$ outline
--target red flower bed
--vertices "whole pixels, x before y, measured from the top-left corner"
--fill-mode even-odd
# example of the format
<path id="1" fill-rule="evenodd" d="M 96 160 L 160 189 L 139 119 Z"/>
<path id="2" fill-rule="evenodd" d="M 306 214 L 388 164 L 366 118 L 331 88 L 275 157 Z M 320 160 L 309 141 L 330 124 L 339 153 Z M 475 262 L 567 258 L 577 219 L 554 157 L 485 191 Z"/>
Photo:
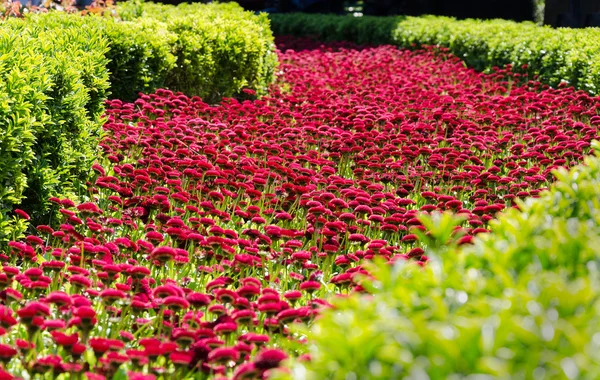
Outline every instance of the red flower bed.
<path id="1" fill-rule="evenodd" d="M 548 185 L 552 168 L 578 163 L 597 134 L 599 100 L 568 88 L 549 89 L 503 70 L 488 76 L 464 68 L 460 61 L 436 51 L 408 52 L 389 47 L 350 49 L 344 44 L 316 49 L 307 41 L 281 41 L 280 79 L 269 97 L 254 101 L 225 100 L 220 106 L 209 106 L 200 100 L 162 90 L 129 104 L 116 100 L 109 102 L 103 143 L 104 161 L 94 166 L 95 178 L 89 186 L 91 201 L 78 205 L 67 199 L 53 199 L 63 216 L 59 229 L 39 225 L 39 234 L 10 244 L 10 251 L 2 254 L 0 327 L 3 336 L 0 357 L 4 370 L 13 373 L 87 373 L 90 379 L 109 377 L 120 370 L 133 378 L 183 378 L 193 373 L 242 379 L 259 378 L 296 352 L 286 351 L 290 322 L 310 322 L 329 296 L 358 288 L 356 273 L 364 273 L 361 263 L 374 257 L 427 262 L 414 229 L 424 229 L 416 217 L 418 213 L 449 210 L 466 215 L 461 243 L 468 243 L 473 235 L 486 231 L 493 216 L 519 198 L 535 196 Z M 285 51 L 291 45 L 303 51 Z"/>

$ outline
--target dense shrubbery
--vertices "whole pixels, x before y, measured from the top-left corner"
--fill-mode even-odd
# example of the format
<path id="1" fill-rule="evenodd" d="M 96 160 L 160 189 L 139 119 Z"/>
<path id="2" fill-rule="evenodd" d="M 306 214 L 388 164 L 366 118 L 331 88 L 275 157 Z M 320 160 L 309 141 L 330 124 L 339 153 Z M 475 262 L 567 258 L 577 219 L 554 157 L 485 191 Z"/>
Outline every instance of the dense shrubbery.
<path id="1" fill-rule="evenodd" d="M 478 70 L 489 70 L 493 67 L 511 64 L 520 71 L 533 75 L 539 75 L 541 81 L 553 86 L 565 81 L 574 86 L 594 94 L 600 93 L 600 31 L 596 29 L 555 29 L 537 26 L 532 23 L 519 23 L 501 20 L 482 21 L 476 20 L 457 20 L 445 17 L 423 17 L 355 18 L 346 16 L 283 14 L 270 15 L 274 34 L 279 35 L 314 36 L 322 40 L 378 44 L 382 43 L 393 44 L 403 47 L 418 47 L 422 45 L 439 45 L 448 47 L 450 51 Z"/>
<path id="2" fill-rule="evenodd" d="M 0 181 L 1 187 L 0 240 L 25 228 L 23 223 L 14 224 L 8 214 L 14 206 L 27 199 L 21 207 L 29 211 L 39 223 L 47 213 L 45 203 L 50 195 L 74 197 L 83 183 L 93 160 L 97 157 L 96 143 L 101 131 L 101 120 L 108 88 L 108 77 L 106 53 L 108 44 L 99 31 L 91 28 L 76 29 L 51 25 L 58 19 L 69 17 L 65 15 L 41 16 L 33 23 L 15 19 L 0 26 L 2 55 L 2 119 L 0 146 Z"/>
<path id="3" fill-rule="evenodd" d="M 600 332 L 600 273 L 598 247 L 600 239 L 600 159 L 597 144 L 595 157 L 586 159 L 585 164 L 570 170 L 560 169 L 556 173 L 559 182 L 540 198 L 519 202 L 521 210 L 509 210 L 492 223 L 492 233 L 478 236 L 472 246 L 457 247 L 447 243 L 460 219 L 444 214 L 420 218 L 429 231 L 429 236 L 420 234 L 430 260 L 425 268 L 403 261 L 390 265 L 382 263 L 370 272 L 376 277 L 363 283 L 371 295 L 354 295 L 334 301 L 334 308 L 322 314 L 313 326 L 310 338 L 314 344 L 311 363 L 298 364 L 296 370 L 310 373 L 303 378 L 343 379 L 353 372 L 356 379 L 387 379 L 427 373 L 431 379 L 456 379 L 475 374 L 491 375 L 495 378 L 562 378 L 595 379 L 600 376 L 599 336 Z"/>
<path id="4" fill-rule="evenodd" d="M 269 20 L 266 15 L 253 15 L 245 11 L 235 3 L 217 4 L 209 6 L 202 4 L 182 4 L 176 7 L 150 3 L 146 4 L 126 3 L 119 10 L 124 20 L 153 19 L 163 22 L 168 31 L 176 36 L 171 49 L 176 58 L 176 65 L 166 73 L 164 83 L 168 88 L 184 92 L 189 95 L 198 95 L 208 102 L 215 102 L 222 98 L 239 95 L 242 89 L 246 87 L 252 88 L 260 95 L 266 94 L 267 87 L 273 80 L 273 76 L 277 61 Z"/>
<path id="5" fill-rule="evenodd" d="M 3 53 L 2 66 L 3 126 L 0 132 L 0 242 L 25 229 L 24 221 L 16 222 L 9 214 L 16 205 L 27 210 L 38 223 L 48 223 L 49 211 L 47 200 L 50 196 L 75 198 L 85 184 L 92 163 L 97 156 L 97 142 L 101 131 L 104 102 L 108 97 L 134 101 L 139 92 L 151 92 L 160 87 L 167 87 L 193 95 L 200 95 L 209 102 L 219 101 L 221 97 L 238 95 L 248 86 L 263 95 L 272 80 L 277 61 L 268 18 L 245 12 L 237 5 L 197 5 L 178 8 L 158 5 L 142 5 L 138 4 L 140 18 L 130 21 L 124 21 L 109 17 L 85 16 L 55 12 L 47 14 L 33 14 L 23 19 L 9 19 L 0 26 L 3 42 L 0 48 Z M 173 16 L 167 23 L 162 19 L 167 13 Z"/>

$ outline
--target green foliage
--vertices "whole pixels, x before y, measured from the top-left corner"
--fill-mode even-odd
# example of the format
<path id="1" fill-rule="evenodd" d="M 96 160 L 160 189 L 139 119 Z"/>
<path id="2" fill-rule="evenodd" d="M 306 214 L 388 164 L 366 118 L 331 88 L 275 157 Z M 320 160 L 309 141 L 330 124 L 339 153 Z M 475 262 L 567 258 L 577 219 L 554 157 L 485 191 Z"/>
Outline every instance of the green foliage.
<path id="1" fill-rule="evenodd" d="M 136 99 L 139 92 L 151 92 L 158 88 L 163 87 L 167 73 L 175 66 L 175 57 L 171 52 L 176 36 L 166 30 L 165 24 L 152 19 L 144 19 L 133 22 L 122 22 L 116 19 L 109 17 L 88 16 L 84 17 L 57 12 L 53 12 L 48 14 L 34 15 L 26 19 L 28 28 L 41 27 L 54 30 L 58 35 L 67 29 L 71 34 L 75 30 L 89 31 L 93 30 L 107 40 L 108 45 L 102 52 L 106 59 L 103 69 L 108 69 L 109 75 L 111 97 L 127 101 L 132 101 Z M 106 98 L 106 94 L 97 101 L 101 105 Z"/>
<path id="2" fill-rule="evenodd" d="M 0 161 L 0 238 L 5 238 L 14 232 L 18 234 L 23 231 L 23 225 L 17 230 L 13 219 L 9 214 L 15 204 L 19 204 L 22 199 L 27 183 L 26 168 L 32 165 L 36 157 L 33 147 L 36 141 L 35 128 L 41 128 L 50 120 L 45 105 L 48 99 L 46 93 L 50 91 L 52 85 L 49 73 L 43 64 L 44 56 L 30 47 L 37 44 L 36 40 L 25 34 L 17 34 L 6 28 L 0 28 Z"/>
<path id="3" fill-rule="evenodd" d="M 152 20 L 157 24 L 163 25 L 173 38 L 168 42 L 175 59 L 174 66 L 165 72 L 162 77 L 166 87 L 176 91 L 181 91 L 189 95 L 199 95 L 207 102 L 217 102 L 223 97 L 238 96 L 243 88 L 253 88 L 259 96 L 266 94 L 267 88 L 273 80 L 277 62 L 269 20 L 264 14 L 256 15 L 245 11 L 236 3 L 214 4 L 182 4 L 176 7 L 157 3 L 125 3 L 119 10 L 123 19 L 133 22 Z"/>
<path id="4" fill-rule="evenodd" d="M 107 55 L 109 61 L 108 68 L 111 78 L 111 97 L 127 101 L 134 101 L 140 92 L 150 93 L 157 89 L 165 86 L 167 75 L 175 66 L 176 58 L 172 51 L 172 47 L 177 39 L 177 35 L 167 30 L 165 23 L 150 19 L 142 19 L 135 22 L 118 22 L 112 18 L 101 23 L 106 37 L 109 41 L 110 49 Z"/>
<path id="5" fill-rule="evenodd" d="M 493 223 L 492 232 L 476 238 L 474 245 L 457 247 L 447 242 L 453 226 L 460 222 L 446 215 L 423 216 L 422 220 L 431 230 L 427 254 L 432 258 L 425 268 L 406 262 L 373 265 L 371 272 L 376 279 L 363 282 L 370 295 L 354 295 L 333 301 L 335 308 L 324 313 L 307 332 L 311 343 L 312 362 L 295 363 L 295 374 L 309 379 L 379 379 L 402 378 L 458 379 L 480 374 L 480 378 L 518 378 L 595 379 L 600 376 L 600 258 L 597 247 L 600 243 L 600 145 L 595 144 L 596 157 L 587 158 L 584 165 L 556 172 L 558 182 L 538 199 L 531 199 L 519 205 L 521 210 L 509 209 Z"/>
<path id="6" fill-rule="evenodd" d="M 405 17 L 382 17 L 366 16 L 358 18 L 350 16 L 322 15 L 316 14 L 294 13 L 285 13 L 283 14 L 270 14 L 271 24 L 274 35 L 279 36 L 293 35 L 299 37 L 313 37 L 323 41 L 347 41 L 359 44 L 370 44 L 374 45 L 383 44 L 390 44 L 392 40 L 392 32 Z"/>
<path id="7" fill-rule="evenodd" d="M 106 58 L 107 42 L 98 31 L 90 28 L 75 29 L 62 25 L 62 21 L 72 16 L 57 13 L 37 16 L 30 21 L 11 19 L 0 26 L 2 41 L 0 48 L 2 64 L 2 95 L 3 99 L 0 153 L 0 181 L 1 185 L 0 241 L 4 241 L 21 233 L 26 225 L 21 222 L 15 223 L 11 213 L 13 206 L 17 205 L 31 214 L 36 222 L 46 222 L 50 214 L 47 201 L 50 196 L 74 197 L 81 192 L 90 167 L 97 154 L 96 148 L 102 125 L 103 103 L 107 96 L 108 84 L 107 62 Z"/>
<path id="8" fill-rule="evenodd" d="M 418 47 L 422 45 L 438 45 L 448 48 L 450 52 L 460 57 L 470 66 L 482 71 L 490 70 L 495 66 L 511 64 L 520 72 L 526 72 L 532 77 L 537 74 L 541 82 L 554 86 L 563 81 L 594 94 L 600 93 L 600 29 L 595 28 L 577 29 L 541 27 L 529 22 L 521 23 L 502 20 L 456 20 L 452 18 L 431 16 L 419 17 L 361 17 L 321 15 L 272 14 L 271 19 L 272 27 L 275 35 L 311 36 L 325 40 L 350 41 L 361 44 L 391 44 L 408 48 Z M 524 64 L 529 66 L 525 69 L 521 68 Z"/>

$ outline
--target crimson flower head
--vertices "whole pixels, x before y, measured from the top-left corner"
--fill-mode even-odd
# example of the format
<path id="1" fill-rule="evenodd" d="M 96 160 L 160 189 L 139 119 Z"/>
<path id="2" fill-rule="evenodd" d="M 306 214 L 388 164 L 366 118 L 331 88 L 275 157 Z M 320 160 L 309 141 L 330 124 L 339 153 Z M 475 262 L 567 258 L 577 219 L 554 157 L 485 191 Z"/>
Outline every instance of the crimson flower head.
<path id="1" fill-rule="evenodd" d="M 145 277 L 150 275 L 151 271 L 147 268 L 143 266 L 136 266 L 129 269 L 128 272 L 134 279 L 139 280 L 144 279 Z"/>
<path id="2" fill-rule="evenodd" d="M 234 372 L 233 376 L 233 380 L 251 380 L 255 379 L 259 377 L 261 371 L 256 367 L 254 363 L 244 363 L 239 365 Z"/>
<path id="3" fill-rule="evenodd" d="M 102 338 L 91 338 L 89 341 L 89 345 L 93 350 L 96 355 L 99 356 L 107 352 L 111 349 L 111 343 L 110 339 Z"/>
<path id="4" fill-rule="evenodd" d="M 131 380 L 156 380 L 156 376 L 151 374 L 145 374 L 138 372 L 130 372 L 132 371 L 128 372 L 128 379 Z"/>
<path id="5" fill-rule="evenodd" d="M 87 306 L 83 306 L 75 309 L 73 313 L 74 316 L 80 318 L 81 323 L 82 327 L 90 327 L 95 325 L 97 321 L 96 317 L 96 313 L 93 308 Z"/>
<path id="6" fill-rule="evenodd" d="M 81 212 L 81 213 L 90 214 L 98 214 L 98 215 L 103 213 L 101 209 L 95 204 L 91 202 L 87 202 L 77 206 L 77 210 Z"/>
<path id="7" fill-rule="evenodd" d="M 239 352 L 234 348 L 224 347 L 220 347 L 211 351 L 208 355 L 208 361 L 214 363 L 225 363 L 231 361 L 237 361 L 239 358 Z"/>
<path id="8" fill-rule="evenodd" d="M 32 349 L 36 346 L 32 343 L 22 339 L 17 339 L 15 343 L 18 350 L 25 354 L 26 354 Z"/>
<path id="9" fill-rule="evenodd" d="M 187 309 L 190 305 L 190 303 L 183 298 L 178 296 L 168 296 L 162 300 L 162 305 L 174 311 L 178 311 Z"/>
<path id="10" fill-rule="evenodd" d="M 14 348 L 8 345 L 4 344 L 0 344 L 0 359 L 3 363 L 7 363 L 17 354 L 17 350 Z"/>
<path id="11" fill-rule="evenodd" d="M 45 320 L 43 326 L 46 330 L 47 331 L 51 332 L 51 333 L 56 330 L 61 330 L 65 328 L 66 324 L 64 320 L 58 319 L 53 319 L 51 320 Z"/>
<path id="12" fill-rule="evenodd" d="M 320 283 L 316 281 L 306 281 L 300 284 L 300 289 L 306 291 L 310 293 L 312 293 L 320 288 Z"/>
<path id="13" fill-rule="evenodd" d="M 211 299 L 208 295 L 200 293 L 194 292 L 190 292 L 192 293 L 187 294 L 186 298 L 189 303 L 190 303 L 192 307 L 196 308 L 200 308 L 208 305 L 211 303 Z"/>
<path id="14" fill-rule="evenodd" d="M 266 370 L 278 367 L 280 363 L 284 360 L 288 358 L 288 355 L 282 351 L 277 349 L 265 349 L 258 354 L 254 361 L 255 367 L 262 370 Z"/>
<path id="15" fill-rule="evenodd" d="M 239 340 L 245 341 L 250 344 L 250 343 L 254 343 L 254 344 L 259 346 L 267 343 L 271 340 L 270 339 L 268 335 L 257 334 L 255 333 L 248 333 L 239 337 Z"/>
<path id="16" fill-rule="evenodd" d="M 169 356 L 170 361 L 177 366 L 186 366 L 190 364 L 193 358 L 193 353 L 189 352 L 177 351 L 173 351 Z"/>
<path id="17" fill-rule="evenodd" d="M 170 247 L 163 246 L 161 247 L 155 248 L 151 253 L 150 255 L 152 259 L 157 261 L 162 264 L 163 264 L 174 259 L 177 255 L 176 251 L 175 249 Z"/>
<path id="18" fill-rule="evenodd" d="M 30 218 L 29 214 L 24 211 L 20 209 L 14 209 L 14 213 L 18 216 L 26 220 L 30 220 Z"/>
<path id="19" fill-rule="evenodd" d="M 114 351 L 111 351 L 106 354 L 101 360 L 102 363 L 107 364 L 110 366 L 114 367 L 118 367 L 123 364 L 128 362 L 130 358 L 126 355 L 124 355 Z"/>
<path id="20" fill-rule="evenodd" d="M 126 294 L 122 291 L 115 289 L 106 289 L 102 291 L 101 291 L 99 295 L 102 299 L 105 304 L 109 305 L 115 302 L 116 301 L 126 298 Z"/>
<path id="21" fill-rule="evenodd" d="M 67 347 L 71 347 L 78 342 L 79 338 L 78 334 L 77 333 L 71 334 L 66 334 L 62 332 L 58 331 L 52 331 L 51 334 L 53 339 L 57 345 Z"/>
<path id="22" fill-rule="evenodd" d="M 34 316 L 46 317 L 50 316 L 50 310 L 48 306 L 40 302 L 33 301 L 17 311 L 17 315 L 22 319 L 26 319 L 36 317 Z"/>
<path id="23" fill-rule="evenodd" d="M 215 293 L 215 295 L 216 299 L 223 303 L 231 303 L 236 299 L 238 295 L 234 291 L 227 289 L 218 289 Z"/>
<path id="24" fill-rule="evenodd" d="M 92 282 L 90 279 L 85 276 L 81 275 L 74 275 L 70 277 L 69 282 L 74 286 L 86 289 L 92 286 Z"/>

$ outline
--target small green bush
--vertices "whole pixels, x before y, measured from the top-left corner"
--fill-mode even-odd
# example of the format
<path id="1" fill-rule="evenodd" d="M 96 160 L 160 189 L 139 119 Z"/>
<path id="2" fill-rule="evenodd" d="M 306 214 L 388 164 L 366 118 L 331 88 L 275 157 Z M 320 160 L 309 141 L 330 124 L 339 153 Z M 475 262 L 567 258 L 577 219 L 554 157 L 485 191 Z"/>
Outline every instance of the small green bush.
<path id="1" fill-rule="evenodd" d="M 480 71 L 489 71 L 495 66 L 513 65 L 518 71 L 528 73 L 531 79 L 536 74 L 541 82 L 554 86 L 564 81 L 578 88 L 594 94 L 600 94 L 600 29 L 595 28 L 577 29 L 541 27 L 529 22 L 520 23 L 502 20 L 457 20 L 447 17 L 426 16 L 422 17 L 360 17 L 324 15 L 274 14 L 270 15 L 272 27 L 275 35 L 311 36 L 319 39 L 331 41 L 349 41 L 361 44 L 391 44 L 406 48 L 414 48 L 423 45 L 437 45 L 446 47 L 454 54 L 464 60 L 466 64 Z"/>
<path id="2" fill-rule="evenodd" d="M 469 378 L 532 379 L 596 379 L 600 377 L 600 258 L 598 250 L 600 242 L 600 145 L 595 144 L 596 157 L 586 158 L 585 164 L 569 170 L 556 171 L 558 182 L 539 199 L 531 199 L 519 205 L 521 210 L 509 209 L 493 223 L 492 232 L 475 238 L 475 245 L 458 247 L 448 243 L 453 227 L 461 222 L 450 214 L 425 216 L 421 219 L 432 233 L 420 237 L 428 246 L 429 263 L 425 268 L 403 261 L 391 265 L 382 263 L 370 269 L 375 278 L 363 283 L 370 295 L 353 295 L 335 300 L 333 309 L 325 311 L 308 332 L 312 361 L 295 364 L 294 371 L 308 379 L 393 379 L 406 378 L 455 379 Z"/>
<path id="3" fill-rule="evenodd" d="M 110 49 L 107 55 L 111 86 L 111 98 L 120 99 L 126 101 L 134 101 L 140 92 L 149 93 L 164 86 L 168 74 L 175 66 L 176 57 L 172 52 L 172 46 L 178 38 L 172 32 L 168 31 L 164 23 L 150 19 L 142 19 L 137 22 L 120 22 L 110 19 L 102 23 L 105 35 L 109 42 Z"/>
<path id="4" fill-rule="evenodd" d="M 182 4 L 176 7 L 150 3 L 126 3 L 119 10 L 125 20 L 141 20 L 148 19 L 163 22 L 168 32 L 175 36 L 171 43 L 171 51 L 176 58 L 174 67 L 165 72 L 164 84 L 168 88 L 191 95 L 199 95 L 207 102 L 217 102 L 223 97 L 238 96 L 243 88 L 253 88 L 259 96 L 266 94 L 268 86 L 272 83 L 277 62 L 269 20 L 265 14 L 257 15 L 245 11 L 236 3 L 216 4 Z"/>
<path id="5" fill-rule="evenodd" d="M 43 28 L 47 30 L 55 30 L 59 33 L 74 30 L 93 30 L 100 34 L 107 40 L 108 46 L 103 53 L 107 60 L 105 65 L 110 75 L 110 97 L 128 101 L 136 100 L 139 92 L 151 92 L 158 88 L 163 87 L 167 73 L 175 66 L 175 57 L 171 51 L 176 39 L 175 35 L 167 30 L 165 24 L 156 20 L 148 19 L 143 19 L 132 22 L 122 22 L 116 19 L 109 17 L 88 16 L 84 17 L 56 12 L 31 16 L 26 20 L 28 28 Z M 106 94 L 99 102 L 103 103 L 106 98 Z"/>

